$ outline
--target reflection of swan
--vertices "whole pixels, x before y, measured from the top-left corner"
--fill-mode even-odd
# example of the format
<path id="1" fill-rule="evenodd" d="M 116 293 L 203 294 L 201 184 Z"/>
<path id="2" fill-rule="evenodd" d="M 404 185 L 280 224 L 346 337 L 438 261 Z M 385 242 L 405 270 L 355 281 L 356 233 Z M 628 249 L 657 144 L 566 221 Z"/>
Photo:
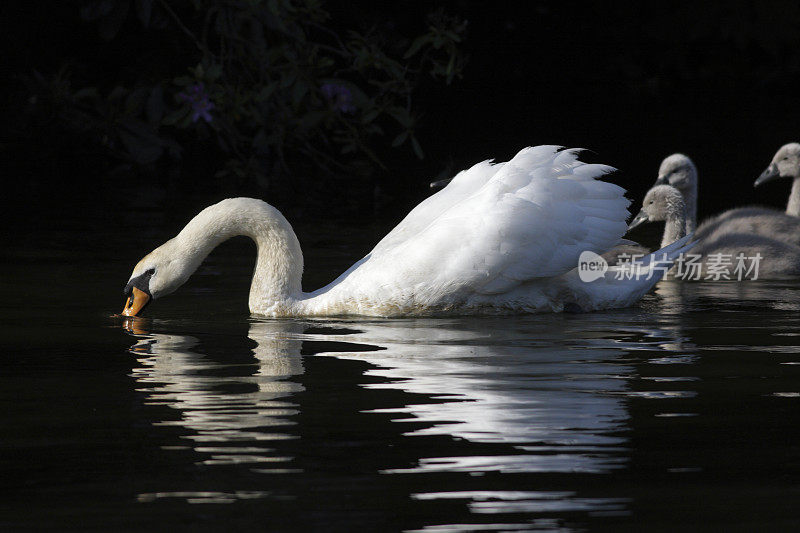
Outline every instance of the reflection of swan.
<path id="1" fill-rule="evenodd" d="M 248 336 L 257 344 L 253 351 L 258 361 L 258 368 L 257 375 L 273 377 L 288 377 L 302 374 L 304 370 L 300 353 L 302 342 L 289 336 L 292 334 L 302 330 L 303 325 L 295 323 L 285 323 L 269 321 L 253 321 L 250 325 Z"/>
<path id="2" fill-rule="evenodd" d="M 406 315 L 510 313 L 562 310 L 568 304 L 587 310 L 629 306 L 657 282 L 659 275 L 627 279 L 605 278 L 592 284 L 580 282 L 575 269 L 582 251 L 605 252 L 613 247 L 625 232 L 628 202 L 619 186 L 595 180 L 611 167 L 579 163 L 576 150 L 558 151 L 558 147 L 544 146 L 524 149 L 505 164 L 480 163 L 459 174 L 446 188 L 422 202 L 366 256 L 331 284 L 313 293 L 301 292 L 302 255 L 298 241 L 288 222 L 276 209 L 256 199 L 227 199 L 202 211 L 175 237 L 149 254 L 136 265 L 125 292 L 130 296 L 123 314 L 136 315 L 150 299 L 169 294 L 183 284 L 211 250 L 221 242 L 235 235 L 248 235 L 257 242 L 258 255 L 249 297 L 250 312 L 274 316 L 315 316 L 352 314 L 387 316 Z"/>
<path id="3" fill-rule="evenodd" d="M 744 258 L 760 257 L 757 274 L 759 278 L 796 276 L 800 274 L 800 247 L 761 235 L 738 232 L 736 225 L 725 225 L 711 235 L 700 237 L 692 253 L 701 256 L 700 268 L 697 272 L 698 276 L 705 276 L 711 262 L 718 253 L 729 259 L 726 276 L 733 273 L 739 253 Z M 643 206 L 639 214 L 633 220 L 631 227 L 650 221 L 666 221 L 662 241 L 662 246 L 684 237 L 686 212 L 682 196 L 678 190 L 669 185 L 657 185 L 650 189 L 643 200 Z M 737 277 L 734 273 L 733 280 Z"/>
<path id="4" fill-rule="evenodd" d="M 619 344 L 593 336 L 592 325 L 565 334 L 583 343 L 579 350 L 553 344 L 564 335 L 549 322 L 521 322 L 513 326 L 499 319 L 436 319 L 336 323 L 327 322 L 305 334 L 306 324 L 293 321 L 252 321 L 248 335 L 256 344 L 257 371 L 233 376 L 225 364 L 195 352 L 200 340 L 194 337 L 151 333 L 143 335 L 132 349 L 142 366 L 133 371 L 140 391 L 147 393 L 147 403 L 166 405 L 180 412 L 180 419 L 158 423 L 187 429 L 195 451 L 205 456 L 203 464 L 253 464 L 261 469 L 262 463 L 290 461 L 263 444 L 288 437 L 287 428 L 298 406 L 290 402 L 293 394 L 304 389 L 292 377 L 304 371 L 299 352 L 303 341 L 342 341 L 352 345 L 376 345 L 386 349 L 378 352 L 329 352 L 325 355 L 367 361 L 372 367 L 366 374 L 383 379 L 363 386 L 373 389 L 391 388 L 413 394 L 409 404 L 376 411 L 401 414 L 400 419 L 424 423 L 409 435 L 447 435 L 476 442 L 513 444 L 519 454 L 493 457 L 494 465 L 529 471 L 602 471 L 620 466 L 620 447 L 626 440 L 612 434 L 622 429 L 628 417 L 623 398 L 627 388 L 625 377 L 632 372 L 631 366 L 613 361 L 624 354 Z M 488 458 L 474 469 L 493 469 Z M 229 385 L 255 383 L 253 391 Z M 457 457 L 453 468 L 469 468 Z M 437 463 L 436 469 L 450 468 Z"/>
<path id="5" fill-rule="evenodd" d="M 653 327 L 641 313 L 631 309 L 620 323 L 600 314 L 573 317 L 542 315 L 532 317 L 309 321 L 283 320 L 251 321 L 248 336 L 258 345 L 253 349 L 259 371 L 227 349 L 216 356 L 201 334 L 198 339 L 152 334 L 141 339 L 140 362 L 145 366 L 136 373 L 137 387 L 149 401 L 167 405 L 179 413 L 178 420 L 168 414 L 166 424 L 183 429 L 180 440 L 188 439 L 203 465 L 216 465 L 236 474 L 213 477 L 201 492 L 177 490 L 140 494 L 140 501 L 177 497 L 192 502 L 233 502 L 240 498 L 273 497 L 264 487 L 301 485 L 316 479 L 328 480 L 320 461 L 330 461 L 335 472 L 343 466 L 336 459 L 351 452 L 353 435 L 345 431 L 321 432 L 352 418 L 352 408 L 363 409 L 358 426 L 383 451 L 386 442 L 409 442 L 398 433 L 422 440 L 407 448 L 414 462 L 376 458 L 375 471 L 387 474 L 414 472 L 470 472 L 604 473 L 625 467 L 628 460 L 628 437 L 631 424 L 627 406 L 630 396 L 656 402 L 670 397 L 670 409 L 684 392 L 669 384 L 664 391 L 632 391 L 628 380 L 638 376 L 630 350 L 649 350 L 655 355 L 671 350 L 664 343 L 675 343 L 671 331 Z M 454 498 L 468 500 L 471 507 L 506 512 L 624 510 L 625 502 L 592 497 L 581 488 L 564 485 L 563 492 L 499 491 L 493 482 L 483 486 L 478 478 L 463 490 L 448 492 L 438 483 L 425 484 L 416 499 Z M 318 357 L 336 357 L 368 363 L 339 364 L 358 371 L 330 376 L 345 396 L 360 388 L 395 391 L 361 394 L 367 402 L 319 402 L 320 390 L 296 396 L 292 390 L 273 387 L 280 382 L 299 388 L 300 346 L 306 341 L 305 352 L 312 346 L 328 350 Z M 321 378 L 312 374 L 328 367 L 309 363 L 303 381 L 311 386 Z M 285 480 L 251 475 L 307 471 L 311 472 Z M 231 490 L 230 479 L 255 481 L 245 491 Z M 332 351 L 366 344 L 382 347 L 382 351 Z M 321 420 L 320 413 L 334 417 L 341 410 L 343 419 Z M 258 391 L 241 385 L 259 383 Z M 275 442 L 294 435 L 300 439 Z M 284 425 L 296 420 L 304 426 Z"/>
<path id="6" fill-rule="evenodd" d="M 185 428 L 191 431 L 185 438 L 193 442 L 193 449 L 204 456 L 203 464 L 267 464 L 288 462 L 290 458 L 275 455 L 273 449 L 263 446 L 266 442 L 293 437 L 281 428 L 294 424 L 287 417 L 297 414 L 296 407 L 283 399 L 304 389 L 292 377 L 304 371 L 299 353 L 301 341 L 286 338 L 293 331 L 297 331 L 300 325 L 260 322 L 251 325 L 251 337 L 257 344 L 253 350 L 256 360 L 250 364 L 227 364 L 197 353 L 194 349 L 201 341 L 192 336 L 139 332 L 138 342 L 131 349 L 141 365 L 132 371 L 139 390 L 147 393 L 147 404 L 168 405 L 180 413 L 180 419 L 164 421 L 158 424 Z"/>
<path id="7" fill-rule="evenodd" d="M 485 457 L 452 457 L 431 461 L 423 459 L 419 470 L 444 470 L 575 471 L 598 472 L 619 467 L 624 460 L 619 453 L 626 440 L 614 434 L 623 428 L 628 417 L 623 397 L 627 389 L 625 377 L 632 372 L 631 366 L 613 360 L 624 354 L 615 343 L 589 337 L 578 351 L 559 344 L 558 338 L 573 335 L 547 321 L 484 319 L 477 321 L 466 319 L 417 319 L 397 321 L 348 323 L 360 331 L 342 335 L 303 334 L 299 337 L 310 340 L 331 340 L 378 345 L 386 350 L 370 352 L 330 352 L 326 355 L 365 361 L 375 366 L 366 375 L 383 378 L 380 382 L 364 385 L 371 389 L 392 389 L 414 394 L 407 405 L 382 409 L 373 412 L 397 414 L 396 422 L 413 422 L 407 434 L 415 436 L 445 435 L 478 443 L 507 443 L 516 454 Z M 587 331 L 582 327 L 574 338 L 587 337 Z"/>

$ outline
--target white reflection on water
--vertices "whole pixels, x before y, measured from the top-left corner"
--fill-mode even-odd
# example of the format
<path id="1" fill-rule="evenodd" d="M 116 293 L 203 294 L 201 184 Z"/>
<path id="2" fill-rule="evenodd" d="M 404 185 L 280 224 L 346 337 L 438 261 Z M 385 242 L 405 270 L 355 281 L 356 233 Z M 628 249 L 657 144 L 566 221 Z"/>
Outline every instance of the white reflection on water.
<path id="1" fill-rule="evenodd" d="M 560 520 L 556 519 L 535 519 L 528 522 L 520 524 L 507 523 L 477 524 L 459 524 L 437 525 L 427 526 L 421 529 L 413 530 L 409 530 L 409 533 L 423 532 L 446 533 L 452 533 L 482 531 L 546 531 L 550 533 L 569 533 L 577 530 L 560 526 Z"/>
<path id="2" fill-rule="evenodd" d="M 408 483 L 411 513 L 441 500 L 444 513 L 456 502 L 484 523 L 429 523 L 421 531 L 546 530 L 569 531 L 562 514 L 609 515 L 629 513 L 632 490 L 606 482 L 631 465 L 631 432 L 670 429 L 699 415 L 691 410 L 715 390 L 707 385 L 708 377 L 727 376 L 726 366 L 694 365 L 725 360 L 726 352 L 764 351 L 757 361 L 774 360 L 775 366 L 798 364 L 785 354 L 798 354 L 796 319 L 785 314 L 762 315 L 763 309 L 797 309 L 799 287 L 770 284 L 686 284 L 666 282 L 637 309 L 588 315 L 426 320 L 256 320 L 249 323 L 248 347 L 231 357 L 215 353 L 206 331 L 196 337 L 165 331 L 141 333 L 132 351 L 140 362 L 133 375 L 148 404 L 161 407 L 153 424 L 179 430 L 181 440 L 176 442 L 174 430 L 164 438 L 164 450 L 192 449 L 204 471 L 224 472 L 205 484 L 150 488 L 138 496 L 141 502 L 174 499 L 191 503 L 229 503 L 256 498 L 278 499 L 297 496 L 308 480 L 337 484 L 348 458 L 316 455 L 313 445 L 296 454 L 298 411 L 314 409 L 301 383 L 315 383 L 300 378 L 305 371 L 301 348 L 305 341 L 327 351 L 312 357 L 335 357 L 369 363 L 364 380 L 349 374 L 335 385 L 364 388 L 357 404 L 380 420 L 380 439 L 413 452 L 399 463 L 379 463 L 374 476 L 396 487 Z M 302 423 L 323 425 L 308 433 L 347 445 L 348 435 L 337 426 L 339 419 L 308 416 Z M 793 405 L 800 396 L 789 380 L 757 393 Z M 672 475 L 702 471 L 705 465 L 681 457 L 666 469 Z M 650 416 L 643 429 L 632 422 L 629 406 L 646 404 L 636 417 Z M 381 351 L 361 351 L 325 340 L 380 347 Z M 225 333 L 224 350 L 242 342 L 241 334 Z M 326 472 L 325 460 L 343 461 Z M 750 309 L 770 321 L 751 319 Z M 369 403 L 370 390 L 382 400 Z M 701 390 L 699 401 L 686 401 Z M 294 487 L 280 491 L 287 479 Z M 249 483 L 238 484 L 244 471 Z M 339 430 L 329 438 L 324 429 Z"/>
<path id="3" fill-rule="evenodd" d="M 471 500 L 470 508 L 473 512 L 483 514 L 508 513 L 531 513 L 565 511 L 587 511 L 611 513 L 624 513 L 627 499 L 619 498 L 584 498 L 576 497 L 576 493 L 564 491 L 547 492 L 543 491 L 458 491 L 454 492 L 423 493 L 412 495 L 415 500 L 467 499 Z"/>
<path id="4" fill-rule="evenodd" d="M 186 492 L 169 492 L 147 493 L 140 494 L 137 499 L 141 502 L 152 502 L 162 499 L 175 498 L 184 500 L 190 503 L 233 503 L 240 500 L 263 498 L 272 496 L 280 498 L 280 495 L 274 495 L 270 492 L 260 491 L 238 491 L 229 493 L 212 491 L 188 491 Z"/>
<path id="5" fill-rule="evenodd" d="M 390 389 L 410 393 L 408 404 L 365 411 L 392 415 L 402 434 L 414 438 L 445 436 L 468 443 L 506 447 L 488 454 L 417 457 L 416 465 L 401 469 L 385 468 L 383 474 L 422 474 L 438 472 L 487 473 L 610 473 L 627 465 L 628 397 L 644 394 L 630 389 L 630 380 L 638 377 L 629 352 L 645 349 L 663 353 L 687 347 L 676 325 L 656 328 L 628 323 L 630 316 L 622 315 L 619 319 L 578 316 L 409 320 L 251 321 L 248 336 L 255 344 L 248 358 L 232 363 L 226 358 L 207 355 L 199 339 L 188 335 L 142 333 L 132 350 L 141 365 L 133 370 L 138 390 L 146 394 L 146 404 L 168 406 L 179 416 L 154 423 L 186 430 L 181 436 L 201 458 L 200 465 L 246 465 L 250 472 L 265 474 L 302 473 L 302 464 L 268 446 L 271 441 L 292 438 L 293 417 L 302 406 L 291 398 L 304 389 L 297 378 L 304 370 L 301 348 L 304 341 L 332 341 L 383 348 L 379 351 L 332 351 L 317 355 L 365 361 L 372 366 L 365 374 L 381 380 L 360 385 L 369 390 Z M 572 493 L 529 493 L 524 499 L 502 498 L 500 492 L 488 500 L 460 493 L 475 513 L 554 511 L 622 511 L 624 500 L 580 497 Z M 240 498 L 269 497 L 269 491 L 209 491 L 201 493 L 153 492 L 140 495 L 140 502 L 179 497 L 193 503 L 228 503 Z M 655 399 L 684 397 L 677 391 L 650 391 L 644 396 Z M 416 496 L 433 499 L 444 493 L 432 492 Z M 338 350 L 348 345 L 316 344 Z"/>
<path id="6" fill-rule="evenodd" d="M 292 458 L 274 455 L 272 448 L 263 445 L 275 440 L 293 438 L 283 427 L 294 424 L 287 417 L 297 413 L 296 406 L 283 398 L 303 389 L 301 385 L 289 378 L 303 372 L 302 360 L 299 354 L 301 341 L 285 339 L 283 335 L 292 331 L 292 325 L 261 322 L 251 325 L 251 339 L 257 341 L 252 353 L 256 360 L 249 364 L 223 364 L 197 352 L 198 339 L 192 336 L 145 333 L 131 349 L 141 366 L 132 370 L 138 390 L 147 394 L 146 405 L 166 405 L 180 413 L 179 419 L 159 421 L 156 425 L 181 427 L 190 430 L 181 437 L 192 442 L 191 448 L 205 457 L 200 463 L 208 465 L 286 463 Z M 279 472 L 281 468 L 269 470 Z"/>
<path id="7" fill-rule="evenodd" d="M 334 352 L 329 355 L 366 361 L 378 367 L 367 372 L 385 379 L 381 382 L 364 386 L 375 389 L 397 389 L 434 400 L 374 412 L 397 413 L 396 422 L 422 423 L 424 427 L 406 432 L 410 436 L 444 435 L 477 443 L 502 443 L 510 445 L 507 454 L 461 457 L 422 457 L 414 468 L 385 470 L 389 473 L 446 471 L 461 472 L 570 472 L 603 473 L 626 465 L 627 397 L 676 398 L 689 396 L 676 391 L 653 391 L 642 393 L 629 390 L 628 379 L 635 376 L 634 367 L 627 363 L 626 349 L 649 345 L 649 349 L 666 350 L 680 345 L 670 330 L 625 326 L 612 333 L 606 323 L 599 328 L 581 317 L 526 318 L 465 320 L 404 320 L 350 323 L 361 331 L 347 335 L 323 336 L 328 339 L 384 346 L 385 351 L 348 353 Z M 323 335 L 305 335 L 301 338 L 321 339 Z M 638 339 L 623 342 L 625 335 Z"/>

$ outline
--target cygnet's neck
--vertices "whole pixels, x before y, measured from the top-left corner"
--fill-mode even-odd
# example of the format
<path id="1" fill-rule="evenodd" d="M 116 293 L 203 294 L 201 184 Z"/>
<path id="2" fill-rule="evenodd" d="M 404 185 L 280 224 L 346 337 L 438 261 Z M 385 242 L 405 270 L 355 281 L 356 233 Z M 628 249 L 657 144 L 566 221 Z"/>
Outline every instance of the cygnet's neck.
<path id="1" fill-rule="evenodd" d="M 687 234 L 687 222 L 686 207 L 679 199 L 667 203 L 667 213 L 664 231 L 660 247 L 663 248 L 683 237 Z"/>
<path id="2" fill-rule="evenodd" d="M 800 176 L 794 179 L 791 191 L 787 205 L 786 214 L 791 216 L 800 217 Z"/>
<path id="3" fill-rule="evenodd" d="M 222 242 L 235 236 L 248 236 L 255 241 L 257 248 L 257 258 L 249 295 L 249 307 L 252 312 L 283 314 L 291 314 L 290 308 L 302 295 L 301 282 L 303 267 L 303 258 L 299 242 L 289 223 L 277 209 L 260 200 L 248 198 L 230 198 L 222 201 L 203 210 L 188 223 L 175 239 L 176 243 L 188 257 L 191 270 L 195 270 L 209 253 Z"/>
<path id="4" fill-rule="evenodd" d="M 693 184 L 683 195 L 685 206 L 685 230 L 687 234 L 695 231 L 697 222 L 697 179 L 695 179 Z"/>

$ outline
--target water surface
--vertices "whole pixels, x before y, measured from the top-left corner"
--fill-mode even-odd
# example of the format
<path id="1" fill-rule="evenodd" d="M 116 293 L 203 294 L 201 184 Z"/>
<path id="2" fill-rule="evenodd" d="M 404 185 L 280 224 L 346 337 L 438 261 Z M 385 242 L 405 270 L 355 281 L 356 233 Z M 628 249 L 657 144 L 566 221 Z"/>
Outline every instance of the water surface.
<path id="1" fill-rule="evenodd" d="M 254 256 L 253 245 L 241 239 L 222 246 L 181 291 L 147 308 L 149 318 L 127 321 L 111 316 L 123 307 L 121 290 L 135 261 L 179 226 L 165 214 L 139 212 L 135 223 L 91 214 L 14 237 L 2 257 L 3 372 L 0 393 L 6 414 L 2 428 L 2 528 L 67 530 L 232 529 L 351 531 L 680 530 L 788 530 L 797 526 L 796 506 L 800 493 L 800 318 L 800 284 L 792 282 L 695 283 L 663 282 L 636 307 L 611 312 L 493 318 L 272 320 L 248 316 L 246 294 Z M 383 227 L 300 227 L 308 268 L 305 283 L 313 289 L 330 280 L 374 243 Z"/>

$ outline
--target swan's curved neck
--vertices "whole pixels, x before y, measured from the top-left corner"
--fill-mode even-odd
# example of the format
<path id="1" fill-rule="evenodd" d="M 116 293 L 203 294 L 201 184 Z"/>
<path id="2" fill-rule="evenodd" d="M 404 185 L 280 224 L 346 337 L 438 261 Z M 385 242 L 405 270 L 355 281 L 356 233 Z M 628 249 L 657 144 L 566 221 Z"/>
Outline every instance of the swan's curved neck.
<path id="1" fill-rule="evenodd" d="M 800 217 L 800 177 L 794 179 L 786 210 L 786 214 L 791 216 Z"/>
<path id="2" fill-rule="evenodd" d="M 189 258 L 191 271 L 195 270 L 203 260 L 217 245 L 234 236 L 248 236 L 255 241 L 257 248 L 257 258 L 249 295 L 250 312 L 270 310 L 280 313 L 287 313 L 294 302 L 302 296 L 301 282 L 303 267 L 303 258 L 299 242 L 289 223 L 278 210 L 262 201 L 248 198 L 234 198 L 222 201 L 203 210 L 187 224 L 175 239 L 176 243 Z"/>
<path id="3" fill-rule="evenodd" d="M 661 248 L 665 247 L 679 239 L 684 237 L 687 233 L 687 219 L 685 206 L 679 203 L 668 204 L 668 211 L 665 223 L 664 232 L 661 243 Z"/>

